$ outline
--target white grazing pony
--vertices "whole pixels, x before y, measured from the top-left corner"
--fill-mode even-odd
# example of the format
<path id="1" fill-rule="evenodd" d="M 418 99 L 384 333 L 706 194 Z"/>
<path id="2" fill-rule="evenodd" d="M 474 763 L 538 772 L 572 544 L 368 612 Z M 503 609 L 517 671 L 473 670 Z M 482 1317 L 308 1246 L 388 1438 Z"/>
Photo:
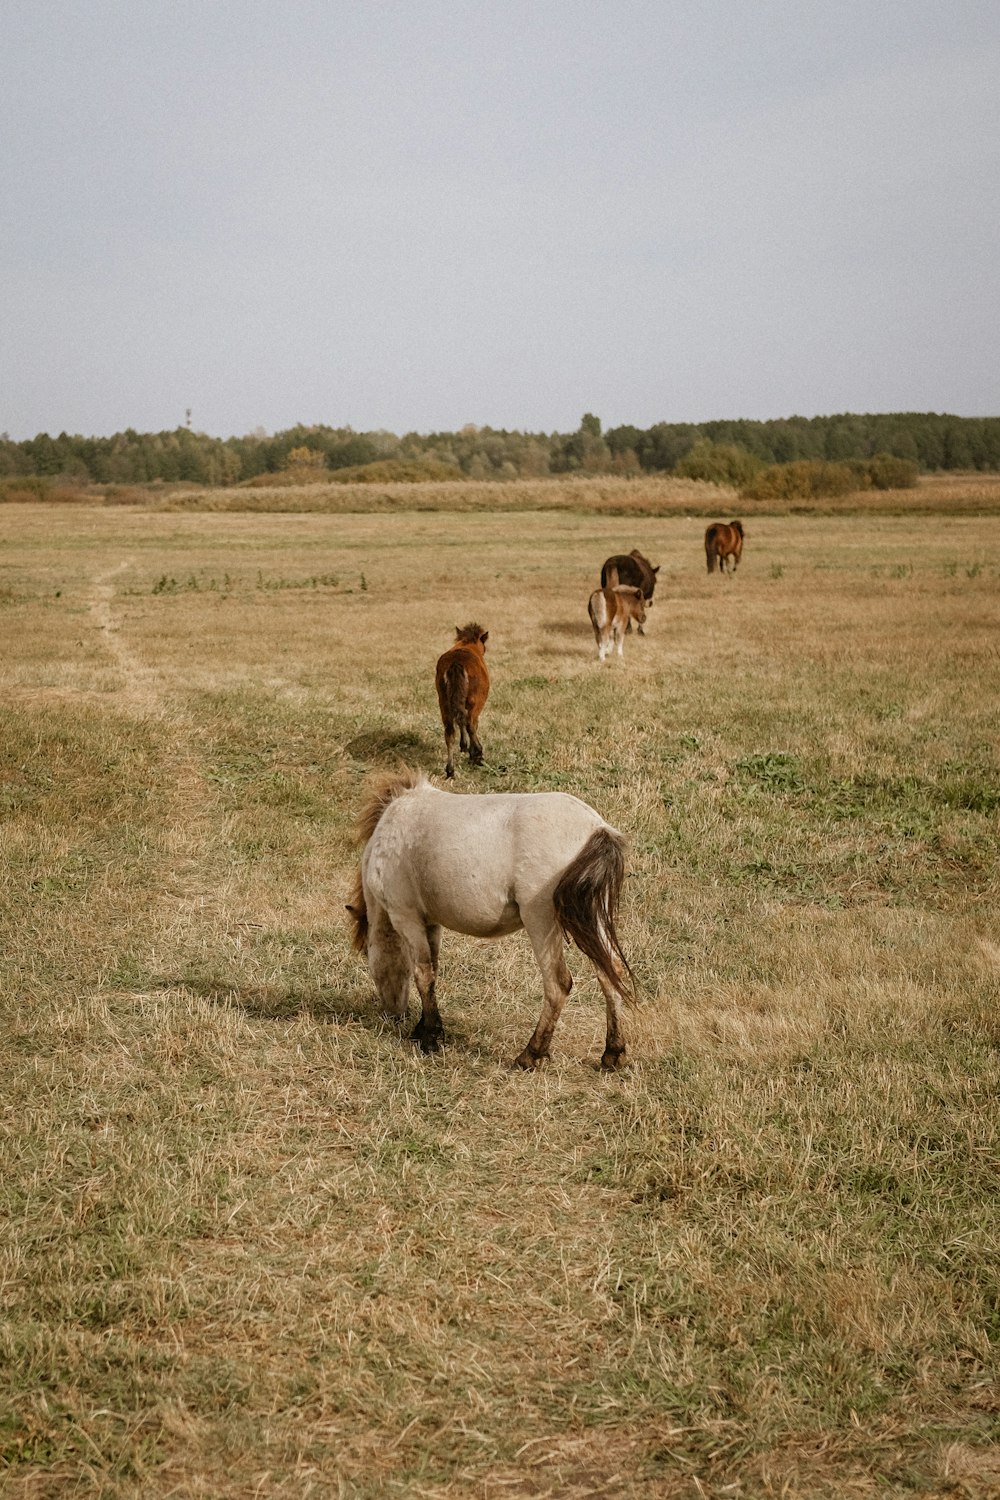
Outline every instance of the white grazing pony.
<path id="1" fill-rule="evenodd" d="M 354 948 L 365 955 L 385 1013 L 401 1018 L 406 1014 L 411 980 L 415 978 L 423 1012 L 412 1035 L 425 1052 L 439 1048 L 443 1030 L 435 993 L 441 927 L 483 938 L 498 938 L 525 928 L 542 975 L 544 1002 L 538 1025 L 514 1064 L 529 1070 L 549 1055 L 552 1034 L 573 983 L 563 953 L 565 942 L 571 938 L 591 961 L 606 1001 L 607 1029 L 602 1068 L 616 1068 L 626 1051 L 621 1024 L 621 1001 L 634 998 L 634 984 L 614 927 L 624 870 L 624 838 L 583 801 L 564 793 L 458 795 L 435 788 L 422 774 L 405 769 L 376 786 L 360 814 L 358 830 L 364 849 L 351 903 Z"/>

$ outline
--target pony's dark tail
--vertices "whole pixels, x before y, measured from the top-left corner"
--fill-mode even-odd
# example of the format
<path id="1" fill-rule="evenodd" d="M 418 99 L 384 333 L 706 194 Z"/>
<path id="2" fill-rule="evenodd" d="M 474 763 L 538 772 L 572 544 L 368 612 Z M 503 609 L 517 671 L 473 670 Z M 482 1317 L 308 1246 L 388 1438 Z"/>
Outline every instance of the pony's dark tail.
<path id="1" fill-rule="evenodd" d="M 572 940 L 605 978 L 628 1000 L 636 1000 L 636 981 L 618 939 L 615 924 L 620 894 L 625 872 L 625 839 L 613 829 L 604 826 L 595 830 L 579 853 L 564 871 L 553 893 L 553 902 L 557 918 L 567 939 Z"/>
<path id="2" fill-rule="evenodd" d="M 450 663 L 446 669 L 440 684 L 439 701 L 442 717 L 446 727 L 450 724 L 459 728 L 466 724 L 469 681 L 466 669 L 459 659 Z"/>
<path id="3" fill-rule="evenodd" d="M 716 560 L 714 543 L 716 534 L 716 529 L 713 525 L 706 534 L 705 542 L 707 570 L 710 575 L 713 571 Z"/>

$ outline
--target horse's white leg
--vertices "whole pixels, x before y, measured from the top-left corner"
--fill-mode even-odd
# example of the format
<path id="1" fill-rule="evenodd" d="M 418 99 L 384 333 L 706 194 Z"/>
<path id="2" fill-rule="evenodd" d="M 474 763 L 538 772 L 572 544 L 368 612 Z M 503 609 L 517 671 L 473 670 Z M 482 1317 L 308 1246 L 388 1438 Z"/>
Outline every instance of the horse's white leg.
<path id="1" fill-rule="evenodd" d="M 369 911 L 368 967 L 385 1013 L 401 1019 L 406 1013 L 413 968 L 407 947 L 393 927 L 383 906 L 376 904 Z"/>
<path id="2" fill-rule="evenodd" d="M 441 927 L 425 925 L 416 915 L 401 919 L 397 918 L 398 929 L 412 956 L 416 984 L 421 1003 L 421 1016 L 411 1035 L 424 1052 L 438 1050 L 443 1036 L 443 1027 L 435 996 L 437 965 Z"/>
<path id="3" fill-rule="evenodd" d="M 621 658 L 623 655 L 623 645 L 624 633 L 621 629 L 620 624 L 616 623 L 614 630 L 614 637 L 617 653 Z"/>
<path id="4" fill-rule="evenodd" d="M 564 957 L 565 940 L 549 903 L 547 911 L 536 915 L 521 913 L 541 973 L 543 985 L 543 1007 L 536 1027 L 524 1050 L 514 1059 L 513 1066 L 528 1069 L 536 1068 L 543 1059 L 549 1056 L 552 1035 L 572 986 L 572 979 Z"/>

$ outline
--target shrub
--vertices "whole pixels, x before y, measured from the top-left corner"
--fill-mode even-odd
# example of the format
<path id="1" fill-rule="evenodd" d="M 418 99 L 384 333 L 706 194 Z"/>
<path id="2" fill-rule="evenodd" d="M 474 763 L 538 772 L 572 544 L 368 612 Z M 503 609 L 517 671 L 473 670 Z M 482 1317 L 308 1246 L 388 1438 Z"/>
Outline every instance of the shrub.
<path id="1" fill-rule="evenodd" d="M 0 503 L 30 503 L 48 499 L 49 485 L 44 478 L 37 476 L 20 476 L 0 483 Z"/>
<path id="2" fill-rule="evenodd" d="M 138 505 L 147 502 L 150 497 L 149 490 L 133 485 L 108 485 L 104 494 L 104 505 Z"/>
<path id="3" fill-rule="evenodd" d="M 752 482 L 761 468 L 761 462 L 746 449 L 736 444 L 718 444 L 704 441 L 696 443 L 676 464 L 675 471 L 681 477 L 740 488 Z"/>
<path id="4" fill-rule="evenodd" d="M 872 486 L 879 490 L 912 488 L 917 486 L 919 477 L 919 466 L 915 461 L 886 453 L 878 453 L 870 460 L 867 466 L 868 477 Z"/>
<path id="5" fill-rule="evenodd" d="M 859 478 L 851 464 L 830 462 L 822 460 L 798 460 L 767 467 L 740 490 L 743 498 L 761 500 L 831 497 L 847 494 L 867 487 L 864 478 Z"/>
<path id="6" fill-rule="evenodd" d="M 308 446 L 298 446 L 290 450 L 283 466 L 287 469 L 301 468 L 306 469 L 323 469 L 326 464 L 325 454 Z"/>
<path id="7" fill-rule="evenodd" d="M 324 477 L 338 483 L 417 483 L 424 482 L 461 481 L 464 477 L 460 471 L 451 466 L 431 461 L 386 459 L 363 465 L 346 467 Z"/>

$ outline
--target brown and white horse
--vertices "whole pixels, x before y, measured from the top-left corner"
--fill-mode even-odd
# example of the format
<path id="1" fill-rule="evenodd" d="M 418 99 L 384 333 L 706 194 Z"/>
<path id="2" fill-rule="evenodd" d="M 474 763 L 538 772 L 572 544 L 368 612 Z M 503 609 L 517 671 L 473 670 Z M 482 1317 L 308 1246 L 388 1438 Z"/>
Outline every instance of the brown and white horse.
<path id="1" fill-rule="evenodd" d="M 641 589 L 647 608 L 651 606 L 658 573 L 661 565 L 654 566 L 638 549 L 633 549 L 628 555 L 620 554 L 609 557 L 602 566 L 601 577 L 601 588 L 630 585 Z M 644 634 L 641 624 L 637 633 Z M 626 628 L 631 631 L 631 620 Z"/>
<path id="2" fill-rule="evenodd" d="M 626 1052 L 621 1020 L 622 1003 L 635 997 L 634 982 L 615 930 L 616 913 L 625 870 L 624 838 L 583 801 L 560 792 L 455 795 L 435 787 L 420 773 L 405 769 L 375 786 L 362 811 L 357 829 L 364 848 L 350 903 L 355 951 L 364 954 L 385 1013 L 401 1019 L 406 1016 L 411 982 L 415 977 L 422 1012 L 412 1036 L 425 1052 L 438 1049 L 444 1032 L 435 996 L 441 928 L 496 940 L 522 928 L 527 932 L 542 977 L 544 1000 L 538 1025 L 513 1064 L 530 1070 L 549 1055 L 551 1037 L 573 982 L 563 954 L 566 941 L 572 939 L 592 963 L 606 1003 L 607 1029 L 602 1068 L 616 1068 Z"/>
<path id="3" fill-rule="evenodd" d="M 484 654 L 488 633 L 475 623 L 456 628 L 456 644 L 440 657 L 436 666 L 436 687 L 444 729 L 447 757 L 444 775 L 449 778 L 454 777 L 454 741 L 457 728 L 460 738 L 460 750 L 468 752 L 471 765 L 480 765 L 483 759 L 482 746 L 478 737 L 478 720 L 490 688 L 490 680 Z"/>
<path id="4" fill-rule="evenodd" d="M 717 564 L 720 572 L 727 572 L 727 559 L 731 564 L 729 571 L 734 573 L 741 559 L 744 537 L 744 530 L 741 520 L 734 520 L 730 523 L 714 523 L 707 528 L 705 535 L 705 544 L 707 567 L 709 573 L 713 572 Z"/>
<path id="5" fill-rule="evenodd" d="M 595 634 L 599 656 L 602 662 L 614 646 L 619 656 L 623 656 L 623 640 L 628 625 L 634 619 L 641 631 L 646 618 L 645 602 L 641 589 L 637 587 L 619 585 L 594 591 L 589 598 L 588 609 Z"/>

